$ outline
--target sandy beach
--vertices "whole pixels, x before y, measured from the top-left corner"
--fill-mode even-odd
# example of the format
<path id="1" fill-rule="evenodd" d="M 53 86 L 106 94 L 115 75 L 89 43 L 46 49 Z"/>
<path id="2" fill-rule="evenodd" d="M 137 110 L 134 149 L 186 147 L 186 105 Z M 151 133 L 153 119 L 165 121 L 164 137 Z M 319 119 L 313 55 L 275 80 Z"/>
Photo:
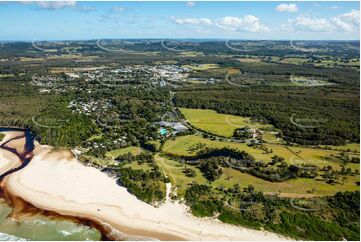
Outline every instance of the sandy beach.
<path id="1" fill-rule="evenodd" d="M 122 233 L 138 237 L 122 237 L 126 239 L 148 239 L 152 238 L 163 240 L 286 240 L 286 238 L 273 233 L 248 229 L 223 223 L 215 219 L 203 219 L 192 216 L 185 205 L 168 200 L 158 208 L 152 206 L 139 200 L 124 188 L 117 185 L 114 179 L 94 168 L 85 166 L 78 162 L 71 152 L 66 150 L 54 151 L 51 146 L 37 145 L 34 151 L 34 156 L 32 160 L 25 168 L 10 175 L 4 179 L 4 185 L 9 193 L 19 197 L 39 208 L 56 212 L 60 214 L 90 219 L 100 224 L 108 225 Z M 4 160 L 8 158 L 3 156 Z"/>
<path id="2" fill-rule="evenodd" d="M 4 149 L 0 149 L 0 174 L 2 174 L 7 171 L 20 165 L 21 163 L 20 159 L 16 156 L 16 155 L 9 151 Z M 8 145 L 12 144 L 14 148 L 19 148 L 24 145 L 24 141 L 25 142 L 24 138 L 21 138 L 18 140 L 14 138 L 20 137 L 24 135 L 24 133 L 19 131 L 12 131 L 10 132 L 0 132 L 5 135 L 1 141 L 0 139 L 0 146 L 11 139 L 15 139 L 14 142 L 9 142 Z"/>
<path id="3" fill-rule="evenodd" d="M 21 163 L 18 157 L 14 154 L 6 150 L 0 149 L 0 174 L 1 174 L 16 167 L 20 165 Z"/>

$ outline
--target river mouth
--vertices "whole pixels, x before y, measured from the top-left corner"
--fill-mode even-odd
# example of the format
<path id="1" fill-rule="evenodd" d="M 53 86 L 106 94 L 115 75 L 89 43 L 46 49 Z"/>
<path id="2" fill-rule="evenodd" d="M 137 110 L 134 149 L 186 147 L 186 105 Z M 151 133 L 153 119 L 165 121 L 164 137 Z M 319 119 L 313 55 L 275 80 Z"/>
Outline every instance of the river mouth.
<path id="1" fill-rule="evenodd" d="M 91 240 L 98 241 L 96 240 L 106 239 L 102 235 L 91 222 L 69 217 L 61 216 L 51 212 L 43 211 L 18 198 L 12 197 L 7 193 L 2 190 L 1 194 L 3 198 L 0 198 L 0 231 L 4 235 L 16 236 L 15 240 L 19 240 L 23 239 L 28 240 L 48 240 L 50 241 L 61 240 L 65 241 L 70 240 L 78 241 Z"/>
<path id="2" fill-rule="evenodd" d="M 6 140 L 0 140 L 1 144 L 0 149 L 7 151 L 17 156 L 20 161 L 20 165 L 12 168 L 0 174 L 0 239 L 11 240 L 74 240 L 78 241 L 91 240 L 105 240 L 109 239 L 104 236 L 105 232 L 101 226 L 92 221 L 84 219 L 79 219 L 74 217 L 61 215 L 54 212 L 41 210 L 20 198 L 13 196 L 7 191 L 4 184 L 7 176 L 22 169 L 31 162 L 33 155 L 33 151 L 35 147 L 35 137 L 28 129 L 0 127 L 0 132 L 16 132 L 16 135 Z M 18 147 L 12 147 L 11 142 L 19 142 Z"/>

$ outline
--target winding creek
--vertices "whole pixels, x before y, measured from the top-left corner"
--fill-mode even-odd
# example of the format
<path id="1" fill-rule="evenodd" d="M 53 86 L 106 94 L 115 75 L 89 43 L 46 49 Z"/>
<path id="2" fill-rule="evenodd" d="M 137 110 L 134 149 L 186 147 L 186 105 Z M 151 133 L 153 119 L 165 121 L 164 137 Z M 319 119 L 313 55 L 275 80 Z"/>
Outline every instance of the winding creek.
<path id="1" fill-rule="evenodd" d="M 0 149 L 4 149 L 14 154 L 20 159 L 21 163 L 21 165 L 12 169 L 9 170 L 0 175 L 0 181 L 5 177 L 10 174 L 22 169 L 23 168 L 31 161 L 32 157 L 32 152 L 34 148 L 34 143 L 35 137 L 28 129 L 10 128 L 0 128 L 0 132 L 6 132 L 17 131 L 24 132 L 24 135 L 18 136 L 15 137 L 8 140 L 1 145 L 0 144 Z M 14 148 L 7 146 L 8 143 L 15 140 L 21 138 L 25 138 L 24 152 L 20 153 Z"/>
<path id="2" fill-rule="evenodd" d="M 0 196 L 0 240 L 68 240 L 76 240 L 80 241 L 89 240 L 102 240 L 102 235 L 98 230 L 89 225 L 83 224 L 85 222 L 72 218 L 67 218 L 48 212 L 40 210 L 25 202 L 13 197 L 2 188 Z M 0 149 L 5 150 L 14 154 L 20 159 L 21 163 L 19 166 L 10 169 L 0 174 L 0 182 L 2 183 L 5 177 L 26 167 L 31 161 L 33 157 L 33 151 L 35 147 L 35 136 L 27 129 L 0 127 L 0 132 L 23 132 L 23 134 L 11 138 L 0 145 Z M 25 138 L 25 144 L 20 151 L 10 146 L 10 142 Z M 2 161 L 0 156 L 0 163 Z"/>

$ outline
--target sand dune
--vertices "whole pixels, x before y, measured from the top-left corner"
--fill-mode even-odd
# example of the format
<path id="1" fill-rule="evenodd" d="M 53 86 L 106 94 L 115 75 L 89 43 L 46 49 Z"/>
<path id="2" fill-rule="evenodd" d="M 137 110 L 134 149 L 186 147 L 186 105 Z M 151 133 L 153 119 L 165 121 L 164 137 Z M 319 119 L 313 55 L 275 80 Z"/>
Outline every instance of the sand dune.
<path id="1" fill-rule="evenodd" d="M 48 146 L 38 145 L 34 151 L 35 155 L 30 164 L 23 169 L 7 177 L 5 183 L 7 190 L 14 195 L 18 196 L 40 208 L 55 211 L 61 214 L 89 218 L 100 223 L 104 223 L 121 232 L 131 235 L 164 240 L 285 240 L 285 238 L 272 233 L 247 229 L 222 223 L 213 219 L 203 219 L 192 216 L 185 205 L 168 200 L 160 207 L 156 208 L 139 200 L 134 196 L 128 193 L 125 188 L 118 186 L 114 179 L 94 168 L 84 166 L 65 151 L 58 153 Z"/>

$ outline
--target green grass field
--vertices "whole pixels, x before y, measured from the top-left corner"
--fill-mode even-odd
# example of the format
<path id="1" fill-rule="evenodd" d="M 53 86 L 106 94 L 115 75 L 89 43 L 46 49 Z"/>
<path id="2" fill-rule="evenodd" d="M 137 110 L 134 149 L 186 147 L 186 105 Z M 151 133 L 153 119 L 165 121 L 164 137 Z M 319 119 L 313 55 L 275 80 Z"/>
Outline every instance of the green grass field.
<path id="1" fill-rule="evenodd" d="M 354 153 L 358 153 L 359 155 L 360 151 L 360 144 L 354 143 L 349 143 L 351 144 L 347 144 L 342 146 L 325 146 L 325 145 L 321 147 L 327 147 L 333 150 L 344 151 L 350 151 Z"/>
<path id="2" fill-rule="evenodd" d="M 274 153 L 266 154 L 262 149 L 250 147 L 243 143 L 239 143 L 211 140 L 198 135 L 179 136 L 174 140 L 169 140 L 164 144 L 163 151 L 165 153 L 184 156 L 192 156 L 196 155 L 196 151 L 191 150 L 196 144 L 201 143 L 214 148 L 230 147 L 245 151 L 253 155 L 257 160 L 270 161 L 272 156 L 277 155 L 283 157 L 287 163 L 298 165 L 305 164 L 304 160 L 311 164 L 321 167 L 330 165 L 335 169 L 341 169 L 341 163 L 325 159 L 326 157 L 339 155 L 340 151 L 317 148 L 297 146 L 286 147 L 285 145 L 273 144 L 265 144 L 265 146 L 272 149 Z M 343 185 L 331 185 L 319 180 L 299 178 L 297 179 L 279 183 L 269 182 L 236 170 L 229 168 L 224 168 L 224 174 L 211 185 L 217 186 L 232 187 L 238 183 L 242 188 L 252 184 L 258 190 L 268 193 L 279 193 L 281 190 L 281 196 L 296 197 L 303 197 L 326 195 L 330 195 L 334 194 L 338 191 L 350 191 L 359 190 L 359 186 L 355 185 L 359 180 L 359 176 L 347 176 Z M 198 175 L 194 178 L 186 177 L 183 173 L 184 166 L 175 161 L 166 158 L 158 159 L 159 164 L 170 177 L 173 184 L 177 185 L 180 195 L 184 194 L 188 184 L 194 181 L 201 184 L 207 183 L 205 179 L 195 166 L 194 169 Z M 350 163 L 345 166 L 353 169 L 359 169 L 359 164 Z M 345 147 L 354 147 L 357 145 L 353 144 Z M 315 193 L 310 193 L 313 189 Z"/>
<path id="3" fill-rule="evenodd" d="M 141 153 L 142 149 L 139 147 L 135 146 L 131 146 L 129 147 L 128 147 L 120 149 L 109 151 L 105 154 L 106 156 L 106 157 L 114 159 L 121 155 L 124 155 L 130 153 L 134 155 L 137 155 Z"/>
<path id="4" fill-rule="evenodd" d="M 196 173 L 196 177 L 188 177 L 183 173 L 184 167 L 184 165 L 179 163 L 179 162 L 166 158 L 167 157 L 155 156 L 157 163 L 162 170 L 166 173 L 171 181 L 172 185 L 175 185 L 177 188 L 177 194 L 181 196 L 183 196 L 189 184 L 193 182 L 197 182 L 199 184 L 205 184 L 206 180 L 201 173 L 198 168 L 194 167 L 188 165 L 187 167 L 191 167 Z"/>
<path id="5" fill-rule="evenodd" d="M 152 167 L 148 164 L 147 163 L 137 164 L 139 163 L 135 161 L 130 163 L 129 163 L 123 166 L 127 168 L 128 167 L 134 170 L 140 170 L 147 171 L 152 169 Z"/>
<path id="6" fill-rule="evenodd" d="M 90 141 L 93 141 L 98 140 L 102 138 L 103 134 L 98 134 L 100 135 L 93 135 L 86 140 Z"/>
<path id="7" fill-rule="evenodd" d="M 266 181 L 248 174 L 229 168 L 224 168 L 222 176 L 214 182 L 210 183 L 202 176 L 202 174 L 197 167 L 188 165 L 191 168 L 196 172 L 196 177 L 188 177 L 183 173 L 184 165 L 176 161 L 163 157 L 158 156 L 156 159 L 158 164 L 163 171 L 169 176 L 171 183 L 177 187 L 177 194 L 182 197 L 185 193 L 186 189 L 194 182 L 201 184 L 210 184 L 216 187 L 222 186 L 226 188 L 230 188 L 237 184 L 242 188 L 245 188 L 249 185 L 253 185 L 257 191 L 261 191 L 265 193 L 276 193 L 286 197 L 308 197 L 315 196 L 332 195 L 339 191 L 355 191 L 360 189 L 355 182 L 359 181 L 359 176 L 352 177 L 348 176 L 343 185 L 333 185 L 327 184 L 323 181 L 318 181 L 311 179 L 300 178 L 284 182 L 277 183 Z"/>
<path id="8" fill-rule="evenodd" d="M 264 128 L 269 128 L 273 126 L 269 125 L 263 124 L 256 122 L 252 122 L 250 118 L 232 115 L 222 114 L 215 112 L 217 111 L 206 109 L 198 109 L 178 108 L 184 116 L 190 123 L 190 124 L 199 129 L 218 135 L 227 137 L 231 137 L 233 134 L 235 129 L 243 127 L 248 126 L 255 129 Z"/>
<path id="9" fill-rule="evenodd" d="M 167 153 L 184 156 L 192 156 L 197 154 L 189 148 L 193 147 L 200 142 L 210 147 L 219 148 L 230 147 L 245 151 L 253 155 L 256 160 L 262 160 L 266 162 L 270 162 L 273 156 L 276 155 L 283 157 L 287 163 L 298 165 L 309 163 L 321 167 L 330 165 L 335 169 L 340 169 L 341 162 L 336 162 L 326 159 L 326 157 L 339 156 L 340 151 L 298 146 L 292 146 L 287 148 L 287 146 L 279 144 L 264 144 L 264 146 L 273 150 L 273 153 L 266 154 L 264 151 L 258 148 L 250 147 L 244 143 L 240 143 L 221 141 L 206 139 L 198 135 L 190 135 L 186 136 L 182 136 L 178 137 L 174 140 L 169 140 L 164 144 L 163 151 Z M 359 164 L 350 163 L 345 166 L 354 169 L 359 169 Z"/>
<path id="10" fill-rule="evenodd" d="M 328 184 L 323 181 L 317 181 L 313 179 L 299 178 L 285 182 L 280 182 L 278 183 L 266 181 L 261 179 L 239 171 L 235 170 L 231 168 L 223 168 L 224 173 L 219 179 L 212 183 L 215 186 L 233 187 L 235 184 L 239 184 L 241 188 L 245 188 L 249 185 L 253 185 L 257 191 L 261 191 L 265 193 L 280 193 L 281 196 L 292 197 L 299 197 L 303 196 L 306 197 L 311 196 L 328 195 L 332 195 L 339 191 L 355 191 L 360 189 L 354 182 L 359 181 L 359 177 L 347 177 L 347 179 L 343 185 L 332 185 Z M 309 192 L 314 189 L 314 194 Z"/>
<path id="11" fill-rule="evenodd" d="M 197 65 L 184 65 L 181 67 L 189 68 L 193 70 L 204 70 L 215 69 L 219 67 L 219 65 L 217 64 L 201 64 Z"/>
<path id="12" fill-rule="evenodd" d="M 99 158 L 89 155 L 82 155 L 93 163 L 101 166 L 107 166 L 116 164 L 114 162 L 114 161 L 108 158 L 104 159 Z"/>
<path id="13" fill-rule="evenodd" d="M 307 59 L 299 57 L 288 57 L 290 58 L 285 58 L 279 61 L 280 63 L 287 64 L 296 64 L 298 65 L 303 64 L 308 61 L 307 60 Z"/>

